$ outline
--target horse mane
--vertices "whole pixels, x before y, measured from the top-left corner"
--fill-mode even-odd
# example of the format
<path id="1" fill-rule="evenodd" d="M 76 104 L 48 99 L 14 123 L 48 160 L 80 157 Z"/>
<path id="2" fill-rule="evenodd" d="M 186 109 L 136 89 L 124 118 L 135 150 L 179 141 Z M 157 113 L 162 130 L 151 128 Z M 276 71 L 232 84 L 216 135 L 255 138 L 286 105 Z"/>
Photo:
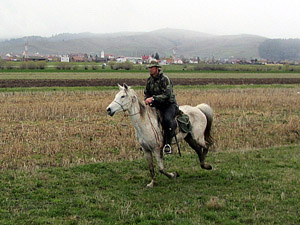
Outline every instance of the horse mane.
<path id="1" fill-rule="evenodd" d="M 157 108 L 153 107 L 147 107 L 145 103 L 139 98 L 137 94 L 133 89 L 129 87 L 130 92 L 131 96 L 137 97 L 135 98 L 138 100 L 138 104 L 140 109 L 140 113 L 141 117 L 144 117 L 147 111 L 148 110 L 150 114 L 152 114 L 157 117 L 158 122 L 162 121 L 162 116 L 160 112 L 155 109 Z"/>
<path id="2" fill-rule="evenodd" d="M 138 103 L 140 110 L 140 115 L 141 117 L 145 117 L 146 112 L 148 109 L 150 113 L 155 115 L 159 123 L 162 121 L 161 114 L 159 111 L 157 111 L 155 107 L 146 107 L 146 104 L 139 98 L 137 94 L 131 87 L 127 86 L 127 92 L 130 96 L 135 97 L 138 102 Z"/>
<path id="3" fill-rule="evenodd" d="M 146 109 L 145 103 L 143 102 L 137 97 L 139 106 L 140 108 L 140 115 L 143 117 L 145 115 Z"/>
<path id="4" fill-rule="evenodd" d="M 129 87 L 130 93 L 131 95 L 135 97 L 138 102 L 138 103 L 140 110 L 140 114 L 143 118 L 144 117 L 146 110 L 146 106 L 144 102 L 139 98 L 137 94 L 133 89 Z"/>

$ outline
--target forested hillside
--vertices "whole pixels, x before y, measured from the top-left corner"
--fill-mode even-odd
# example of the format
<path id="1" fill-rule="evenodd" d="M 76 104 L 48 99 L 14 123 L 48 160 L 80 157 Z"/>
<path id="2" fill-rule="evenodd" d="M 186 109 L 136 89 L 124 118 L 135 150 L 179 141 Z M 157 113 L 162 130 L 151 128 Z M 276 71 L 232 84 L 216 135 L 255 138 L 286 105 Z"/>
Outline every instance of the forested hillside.
<path id="1" fill-rule="evenodd" d="M 300 58 L 300 39 L 266 39 L 259 47 L 259 54 L 261 58 L 263 58 L 274 61 L 289 60 L 299 60 Z"/>

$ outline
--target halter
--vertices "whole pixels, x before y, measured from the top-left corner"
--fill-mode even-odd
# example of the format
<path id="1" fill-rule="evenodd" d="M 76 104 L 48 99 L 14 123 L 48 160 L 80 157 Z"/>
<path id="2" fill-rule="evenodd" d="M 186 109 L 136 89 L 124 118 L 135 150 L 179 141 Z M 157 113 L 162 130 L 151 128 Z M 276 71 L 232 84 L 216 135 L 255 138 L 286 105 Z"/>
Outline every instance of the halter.
<path id="1" fill-rule="evenodd" d="M 123 105 L 118 102 L 114 100 L 114 102 L 121 106 L 122 109 L 125 114 L 125 112 L 126 110 L 122 107 L 127 104 L 127 103 Z"/>
<path id="2" fill-rule="evenodd" d="M 118 104 L 122 109 L 124 113 L 124 116 L 126 116 L 125 111 L 126 113 L 126 110 L 122 107 L 125 106 L 127 104 L 129 103 L 126 103 L 122 105 L 121 103 L 120 103 L 114 100 L 114 102 Z M 128 114 L 127 116 L 132 116 L 136 115 L 140 113 L 140 110 L 139 112 L 132 114 Z"/>

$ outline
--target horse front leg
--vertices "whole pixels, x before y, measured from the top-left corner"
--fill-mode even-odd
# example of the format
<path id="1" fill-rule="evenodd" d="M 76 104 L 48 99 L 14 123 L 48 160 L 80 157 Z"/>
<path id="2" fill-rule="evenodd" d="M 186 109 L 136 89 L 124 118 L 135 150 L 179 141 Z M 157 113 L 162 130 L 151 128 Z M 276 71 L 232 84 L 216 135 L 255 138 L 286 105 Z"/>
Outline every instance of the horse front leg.
<path id="1" fill-rule="evenodd" d="M 158 162 L 159 172 L 165 175 L 169 178 L 174 178 L 179 177 L 179 174 L 176 172 L 170 173 L 166 171 L 164 167 L 163 156 L 163 152 L 161 148 L 156 148 L 158 149 L 155 149 L 154 153 L 156 158 L 157 164 Z"/>
<path id="2" fill-rule="evenodd" d="M 145 187 L 151 188 L 155 185 L 156 181 L 155 180 L 155 175 L 154 170 L 153 159 L 152 152 L 148 150 L 144 150 L 144 154 L 146 159 L 147 159 L 150 173 L 152 181 L 151 179 L 151 182 Z"/>

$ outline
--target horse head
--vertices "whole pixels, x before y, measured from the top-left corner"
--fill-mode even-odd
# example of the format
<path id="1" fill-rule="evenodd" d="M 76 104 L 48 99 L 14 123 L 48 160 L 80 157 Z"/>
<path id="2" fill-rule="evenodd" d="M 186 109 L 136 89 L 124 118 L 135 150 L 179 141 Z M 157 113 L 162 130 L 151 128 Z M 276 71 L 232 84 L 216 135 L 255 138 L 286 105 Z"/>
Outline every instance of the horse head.
<path id="1" fill-rule="evenodd" d="M 134 102 L 136 98 L 136 97 L 131 95 L 131 89 L 128 85 L 124 83 L 123 86 L 122 86 L 118 84 L 120 90 L 119 91 L 116 95 L 114 99 L 109 105 L 106 109 L 108 114 L 111 116 L 112 116 L 116 113 L 123 111 L 124 112 L 128 110 L 131 106 L 133 101 Z"/>

